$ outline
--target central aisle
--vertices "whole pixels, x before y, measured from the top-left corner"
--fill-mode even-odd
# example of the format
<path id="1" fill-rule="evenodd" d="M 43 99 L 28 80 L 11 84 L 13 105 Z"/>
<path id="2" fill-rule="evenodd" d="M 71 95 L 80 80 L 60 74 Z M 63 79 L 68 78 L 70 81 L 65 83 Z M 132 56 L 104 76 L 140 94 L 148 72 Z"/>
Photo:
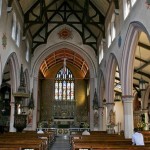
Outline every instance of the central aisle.
<path id="1" fill-rule="evenodd" d="M 56 139 L 49 149 L 50 150 L 70 150 L 70 148 L 69 137 L 67 136 L 56 136 Z"/>

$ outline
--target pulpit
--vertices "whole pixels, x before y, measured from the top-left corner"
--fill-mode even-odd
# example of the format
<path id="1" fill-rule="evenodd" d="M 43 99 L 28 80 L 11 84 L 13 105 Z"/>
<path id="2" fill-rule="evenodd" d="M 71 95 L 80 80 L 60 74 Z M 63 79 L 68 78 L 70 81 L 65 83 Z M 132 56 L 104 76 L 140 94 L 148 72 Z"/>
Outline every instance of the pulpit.
<path id="1" fill-rule="evenodd" d="M 15 99 L 15 108 L 14 123 L 14 127 L 16 128 L 17 132 L 22 132 L 22 130 L 26 127 L 27 121 L 26 122 L 27 116 L 28 115 L 26 115 L 22 112 L 19 110 L 21 106 L 21 105 L 25 99 L 30 97 L 29 93 L 26 92 L 24 81 L 23 66 L 24 65 L 21 65 L 20 80 L 20 85 L 17 92 L 13 93 L 13 95 Z"/>
<path id="2" fill-rule="evenodd" d="M 20 115 L 15 115 L 14 126 L 16 128 L 17 132 L 22 132 L 25 127 L 26 129 L 26 125 L 27 121 L 26 122 L 27 115 L 18 114 Z"/>

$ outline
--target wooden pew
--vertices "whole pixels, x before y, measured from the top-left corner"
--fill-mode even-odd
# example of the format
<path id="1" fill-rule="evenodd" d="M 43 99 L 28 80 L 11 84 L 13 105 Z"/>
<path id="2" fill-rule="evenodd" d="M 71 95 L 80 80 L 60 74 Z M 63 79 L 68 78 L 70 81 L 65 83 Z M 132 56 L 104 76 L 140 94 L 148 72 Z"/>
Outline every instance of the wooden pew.
<path id="1" fill-rule="evenodd" d="M 9 147 L 24 148 L 34 148 L 40 150 L 44 150 L 48 149 L 48 139 L 38 139 L 40 138 L 36 134 L 32 134 L 16 133 L 8 133 L 10 134 L 5 134 L 2 136 L 0 136 L 0 143 L 1 147 L 7 147 L 9 144 Z"/>
<path id="2" fill-rule="evenodd" d="M 82 135 L 78 136 L 79 135 L 75 136 L 76 135 L 72 136 L 72 142 L 71 140 L 72 145 L 72 149 L 74 150 L 83 149 L 93 149 L 91 150 L 96 149 L 94 150 L 99 149 L 111 149 L 112 146 L 112 149 L 139 149 L 142 147 L 137 148 L 137 146 L 132 146 L 132 142 L 131 139 L 125 139 L 123 135 L 110 135 L 106 134 L 97 136 L 96 133 L 95 135 L 91 135 L 85 136 Z M 146 140 L 145 142 L 145 146 L 141 148 L 147 149 L 150 149 L 150 140 Z"/>
<path id="3" fill-rule="evenodd" d="M 19 148 L 23 149 L 22 148 L 34 149 L 39 150 L 44 150 L 45 148 L 43 146 L 43 141 L 39 139 L 33 140 L 34 139 L 30 140 L 31 139 L 26 140 L 25 138 L 25 140 L 19 139 L 21 140 L 17 139 L 4 139 L 2 140 L 1 138 L 0 142 L 0 146 L 4 148 L 8 148 L 8 147 L 12 148 L 11 147 Z"/>
<path id="4" fill-rule="evenodd" d="M 21 148 L 17 148 L 13 147 L 15 148 L 11 147 L 8 147 L 4 148 L 0 146 L 0 150 L 21 150 Z"/>

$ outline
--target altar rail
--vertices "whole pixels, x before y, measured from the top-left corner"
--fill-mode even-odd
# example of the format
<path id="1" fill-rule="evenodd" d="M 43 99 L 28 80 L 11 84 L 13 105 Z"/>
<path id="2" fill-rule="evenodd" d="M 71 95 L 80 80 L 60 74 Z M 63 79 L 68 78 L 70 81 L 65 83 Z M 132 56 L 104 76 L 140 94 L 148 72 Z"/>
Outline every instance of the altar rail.
<path id="1" fill-rule="evenodd" d="M 42 129 L 44 132 L 48 132 L 52 131 L 56 134 L 54 135 L 61 136 L 68 135 L 77 134 L 79 132 L 84 132 L 82 131 L 86 130 L 90 131 L 90 128 L 37 128 L 37 132 L 38 131 Z"/>

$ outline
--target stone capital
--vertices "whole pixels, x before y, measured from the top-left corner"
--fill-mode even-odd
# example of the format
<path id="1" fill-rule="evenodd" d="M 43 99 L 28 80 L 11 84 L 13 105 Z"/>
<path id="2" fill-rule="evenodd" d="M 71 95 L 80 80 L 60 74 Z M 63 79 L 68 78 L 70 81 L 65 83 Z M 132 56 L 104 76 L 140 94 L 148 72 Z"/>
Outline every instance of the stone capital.
<path id="1" fill-rule="evenodd" d="M 112 106 L 110 105 L 114 106 L 116 104 L 114 103 L 106 103 L 106 106 Z"/>
<path id="2" fill-rule="evenodd" d="M 124 103 L 129 103 L 133 102 L 134 96 L 132 95 L 126 95 L 122 96 L 122 99 Z"/>
<path id="3" fill-rule="evenodd" d="M 142 113 L 148 113 L 148 109 L 142 109 Z"/>
<path id="4" fill-rule="evenodd" d="M 15 106 L 15 102 L 10 102 L 11 107 L 12 106 Z"/>

